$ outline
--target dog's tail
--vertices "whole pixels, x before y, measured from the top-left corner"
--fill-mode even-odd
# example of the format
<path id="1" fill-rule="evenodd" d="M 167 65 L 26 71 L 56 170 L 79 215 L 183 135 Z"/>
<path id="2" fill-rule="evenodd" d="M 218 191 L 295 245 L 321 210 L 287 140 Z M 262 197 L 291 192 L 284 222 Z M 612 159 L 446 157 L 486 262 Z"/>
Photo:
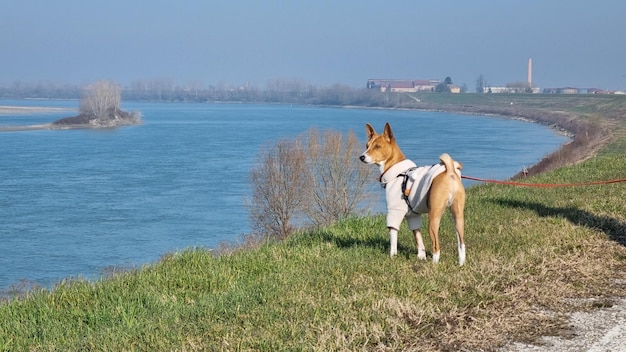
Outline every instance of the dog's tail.
<path id="1" fill-rule="evenodd" d="M 460 177 L 460 171 L 462 168 L 462 164 L 452 159 L 449 154 L 445 153 L 444 153 L 439 157 L 441 161 L 444 165 L 445 165 L 447 174 L 451 177 Z"/>

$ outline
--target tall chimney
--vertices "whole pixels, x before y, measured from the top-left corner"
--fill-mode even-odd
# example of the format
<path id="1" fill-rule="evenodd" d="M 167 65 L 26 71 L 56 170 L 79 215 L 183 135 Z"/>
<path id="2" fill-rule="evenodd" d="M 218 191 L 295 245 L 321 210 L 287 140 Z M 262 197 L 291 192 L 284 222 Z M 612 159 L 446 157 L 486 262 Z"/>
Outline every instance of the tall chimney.
<path id="1" fill-rule="evenodd" d="M 528 61 L 528 87 L 531 88 L 532 88 L 532 58 L 529 58 Z"/>

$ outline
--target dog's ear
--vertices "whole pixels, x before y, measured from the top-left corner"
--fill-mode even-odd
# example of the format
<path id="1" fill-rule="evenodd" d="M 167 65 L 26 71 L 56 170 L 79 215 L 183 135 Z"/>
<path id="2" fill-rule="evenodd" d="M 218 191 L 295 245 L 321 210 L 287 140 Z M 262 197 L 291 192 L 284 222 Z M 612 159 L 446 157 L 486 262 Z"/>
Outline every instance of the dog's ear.
<path id="1" fill-rule="evenodd" d="M 372 137 L 377 135 L 377 134 L 373 127 L 368 123 L 366 123 L 366 132 L 368 140 L 372 138 Z"/>
<path id="2" fill-rule="evenodd" d="M 394 140 L 394 137 L 390 124 L 387 122 L 384 129 L 383 135 L 390 141 Z"/>

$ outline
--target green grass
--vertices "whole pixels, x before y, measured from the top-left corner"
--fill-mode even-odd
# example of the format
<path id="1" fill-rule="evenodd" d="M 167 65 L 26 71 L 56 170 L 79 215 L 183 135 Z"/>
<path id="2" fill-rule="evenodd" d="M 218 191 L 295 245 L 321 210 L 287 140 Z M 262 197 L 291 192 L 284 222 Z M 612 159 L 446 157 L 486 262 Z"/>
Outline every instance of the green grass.
<path id="1" fill-rule="evenodd" d="M 565 326 L 562 314 L 572 309 L 563 299 L 575 297 L 600 297 L 610 303 L 611 298 L 623 294 L 626 275 L 626 184 L 563 188 L 526 188 L 497 185 L 479 185 L 468 190 L 466 213 L 467 264 L 459 268 L 452 222 L 445 216 L 441 231 L 442 255 L 439 265 L 417 260 L 411 233 L 403 226 L 399 238 L 399 256 L 388 258 L 388 237 L 383 216 L 355 217 L 324 229 L 303 231 L 284 240 L 217 254 L 196 248 L 167 256 L 156 264 L 94 282 L 68 281 L 49 291 L 39 290 L 0 305 L 0 351 L 78 351 L 321 350 L 458 350 L 462 348 L 492 349 L 510 340 L 528 340 L 540 334 L 560 334 Z M 523 180 L 536 183 L 586 182 L 626 177 L 626 148 L 621 137 L 615 139 L 595 158 Z M 619 135 L 624 127 L 620 121 L 614 132 Z"/>

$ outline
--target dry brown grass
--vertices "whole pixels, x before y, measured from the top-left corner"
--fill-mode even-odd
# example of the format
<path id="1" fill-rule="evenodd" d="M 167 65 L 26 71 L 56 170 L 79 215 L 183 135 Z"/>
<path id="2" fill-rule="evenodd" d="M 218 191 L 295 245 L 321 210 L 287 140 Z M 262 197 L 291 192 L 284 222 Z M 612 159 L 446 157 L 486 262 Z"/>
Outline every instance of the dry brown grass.
<path id="1" fill-rule="evenodd" d="M 500 262 L 495 270 L 505 271 L 516 277 L 509 287 L 504 290 L 505 298 L 482 310 L 468 312 L 468 316 L 475 316 L 481 313 L 487 318 L 473 325 L 471 329 L 463 332 L 463 336 L 447 334 L 441 334 L 443 347 L 450 346 L 456 347 L 459 340 L 467 342 L 474 347 L 488 350 L 512 341 L 535 342 L 539 336 L 567 336 L 570 332 L 566 314 L 582 308 L 570 300 L 573 296 L 580 299 L 602 297 L 609 302 L 612 297 L 620 297 L 624 295 L 624 288 L 618 279 L 626 279 L 624 259 L 626 255 L 626 250 L 623 246 L 600 237 L 596 237 L 581 242 L 579 248 L 568 253 L 557 253 L 554 247 L 545 248 L 538 256 L 545 258 L 536 266 L 539 272 L 516 275 L 524 270 L 516 267 L 515 262 L 508 264 Z M 520 258 L 519 262 L 527 264 L 526 258 Z"/>

